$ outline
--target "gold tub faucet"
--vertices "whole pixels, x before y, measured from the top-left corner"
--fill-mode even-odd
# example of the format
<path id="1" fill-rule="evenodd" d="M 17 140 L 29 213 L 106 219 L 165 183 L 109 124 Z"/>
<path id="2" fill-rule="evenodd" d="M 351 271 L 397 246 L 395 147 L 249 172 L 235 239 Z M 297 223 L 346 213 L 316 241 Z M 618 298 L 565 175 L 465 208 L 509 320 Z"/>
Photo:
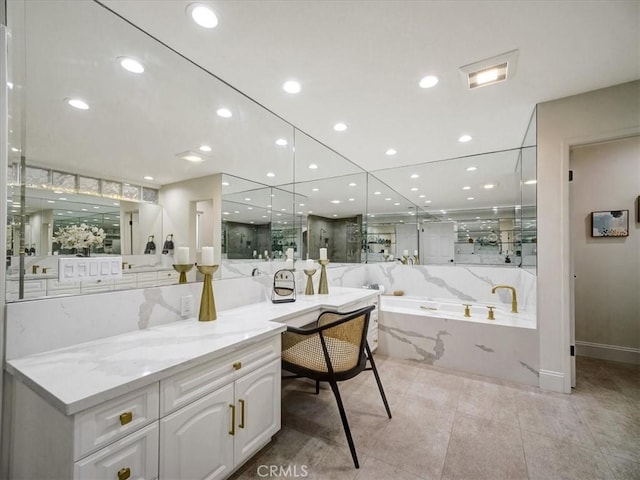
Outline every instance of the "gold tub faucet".
<path id="1" fill-rule="evenodd" d="M 492 294 L 495 294 L 497 289 L 501 289 L 502 288 L 511 290 L 512 296 L 512 308 L 511 312 L 514 313 L 518 313 L 517 302 L 517 296 L 515 287 L 504 285 L 497 285 L 492 288 Z"/>

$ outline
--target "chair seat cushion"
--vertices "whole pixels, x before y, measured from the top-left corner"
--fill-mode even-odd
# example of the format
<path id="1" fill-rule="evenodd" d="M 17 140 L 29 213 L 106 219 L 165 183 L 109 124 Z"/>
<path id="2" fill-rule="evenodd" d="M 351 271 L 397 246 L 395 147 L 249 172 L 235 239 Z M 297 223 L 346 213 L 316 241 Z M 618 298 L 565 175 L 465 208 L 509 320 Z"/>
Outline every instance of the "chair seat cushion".
<path id="1" fill-rule="evenodd" d="M 319 335 L 312 335 L 306 339 L 295 344 L 282 352 L 282 360 L 299 366 L 307 369 L 322 372 L 328 372 L 328 371 Z M 334 373 L 350 370 L 358 364 L 359 352 L 359 347 L 349 342 L 328 336 L 324 337 Z"/>

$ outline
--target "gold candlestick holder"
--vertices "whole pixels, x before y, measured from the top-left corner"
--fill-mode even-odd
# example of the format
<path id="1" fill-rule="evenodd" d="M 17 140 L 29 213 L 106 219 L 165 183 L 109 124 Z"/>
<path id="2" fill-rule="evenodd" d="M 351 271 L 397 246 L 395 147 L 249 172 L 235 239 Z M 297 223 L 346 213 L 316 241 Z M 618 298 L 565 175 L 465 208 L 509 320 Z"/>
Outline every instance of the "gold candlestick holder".
<path id="1" fill-rule="evenodd" d="M 187 279 L 186 274 L 187 273 L 193 268 L 193 264 L 173 264 L 173 266 L 174 270 L 180 273 L 179 280 L 179 284 L 182 284 L 187 283 Z"/>
<path id="2" fill-rule="evenodd" d="M 322 259 L 317 261 L 321 266 L 321 271 L 319 284 L 318 289 L 318 294 L 329 294 L 328 286 L 326 270 L 326 266 L 329 262 L 329 259 L 323 260 Z"/>
<path id="3" fill-rule="evenodd" d="M 216 272 L 220 265 L 197 265 L 198 271 L 204 275 L 204 280 L 201 300 L 199 314 L 199 321 L 209 321 L 216 320 L 217 317 L 213 292 L 212 281 L 212 275 Z"/>
<path id="4" fill-rule="evenodd" d="M 405 264 L 405 266 L 408 262 L 408 256 L 403 255 L 401 260 L 402 264 Z"/>
<path id="5" fill-rule="evenodd" d="M 414 265 L 419 265 L 419 257 L 418 255 L 414 255 Z"/>
<path id="6" fill-rule="evenodd" d="M 312 276 L 316 273 L 317 269 L 304 269 L 303 271 L 307 276 L 307 280 L 306 284 L 305 295 L 313 295 L 314 293 L 314 289 L 313 285 Z"/>

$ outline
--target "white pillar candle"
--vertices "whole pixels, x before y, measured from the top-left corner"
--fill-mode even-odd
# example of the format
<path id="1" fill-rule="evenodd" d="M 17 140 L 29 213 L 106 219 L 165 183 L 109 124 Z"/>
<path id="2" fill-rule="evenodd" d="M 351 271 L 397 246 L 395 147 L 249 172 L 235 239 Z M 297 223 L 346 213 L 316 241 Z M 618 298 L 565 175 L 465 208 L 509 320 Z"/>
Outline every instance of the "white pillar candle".
<path id="1" fill-rule="evenodd" d="M 188 264 L 189 262 L 189 247 L 178 247 L 176 255 L 176 263 L 180 265 L 183 264 Z"/>
<path id="2" fill-rule="evenodd" d="M 285 268 L 288 269 L 293 270 L 294 266 L 294 262 L 293 259 L 290 258 L 285 261 Z"/>
<path id="3" fill-rule="evenodd" d="M 306 262 L 306 268 L 307 270 L 311 270 L 314 269 L 314 263 L 312 259 L 307 259 Z"/>
<path id="4" fill-rule="evenodd" d="M 267 258 L 268 256 L 268 252 L 266 249 L 264 252 L 264 257 Z"/>
<path id="5" fill-rule="evenodd" d="M 414 250 L 414 254 L 412 255 L 417 256 L 418 256 L 418 250 Z"/>
<path id="6" fill-rule="evenodd" d="M 286 252 L 287 259 L 293 259 L 294 257 L 294 252 L 293 248 L 288 248 Z"/>
<path id="7" fill-rule="evenodd" d="M 408 256 L 408 251 L 406 248 L 403 252 L 404 257 L 405 256 Z"/>
<path id="8" fill-rule="evenodd" d="M 253 252 L 253 253 L 254 258 L 257 254 L 257 252 L 255 249 Z"/>
<path id="9" fill-rule="evenodd" d="M 320 248 L 319 250 L 320 260 L 327 260 L 327 248 Z"/>
<path id="10" fill-rule="evenodd" d="M 215 265 L 214 258 L 214 247 L 210 246 L 203 246 L 202 249 L 202 264 L 206 266 L 208 266 Z"/>

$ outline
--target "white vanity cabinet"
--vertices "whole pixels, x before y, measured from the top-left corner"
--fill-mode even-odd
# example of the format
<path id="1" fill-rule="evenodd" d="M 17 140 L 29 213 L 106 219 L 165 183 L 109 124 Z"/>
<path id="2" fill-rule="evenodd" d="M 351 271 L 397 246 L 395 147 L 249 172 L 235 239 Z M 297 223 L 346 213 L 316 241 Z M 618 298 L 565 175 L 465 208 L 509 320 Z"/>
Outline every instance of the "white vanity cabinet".
<path id="1" fill-rule="evenodd" d="M 137 480 L 180 480 L 225 478 L 267 443 L 280 428 L 281 369 L 280 364 L 280 334 L 238 347 L 210 361 L 191 367 L 176 365 L 177 371 L 148 385 L 102 402 L 67 416 L 20 381 L 13 382 L 13 438 L 10 479 Z"/>
<path id="2" fill-rule="evenodd" d="M 279 358 L 228 385 L 215 391 L 160 420 L 160 479 L 223 479 L 260 449 L 280 428 L 280 360 Z"/>

